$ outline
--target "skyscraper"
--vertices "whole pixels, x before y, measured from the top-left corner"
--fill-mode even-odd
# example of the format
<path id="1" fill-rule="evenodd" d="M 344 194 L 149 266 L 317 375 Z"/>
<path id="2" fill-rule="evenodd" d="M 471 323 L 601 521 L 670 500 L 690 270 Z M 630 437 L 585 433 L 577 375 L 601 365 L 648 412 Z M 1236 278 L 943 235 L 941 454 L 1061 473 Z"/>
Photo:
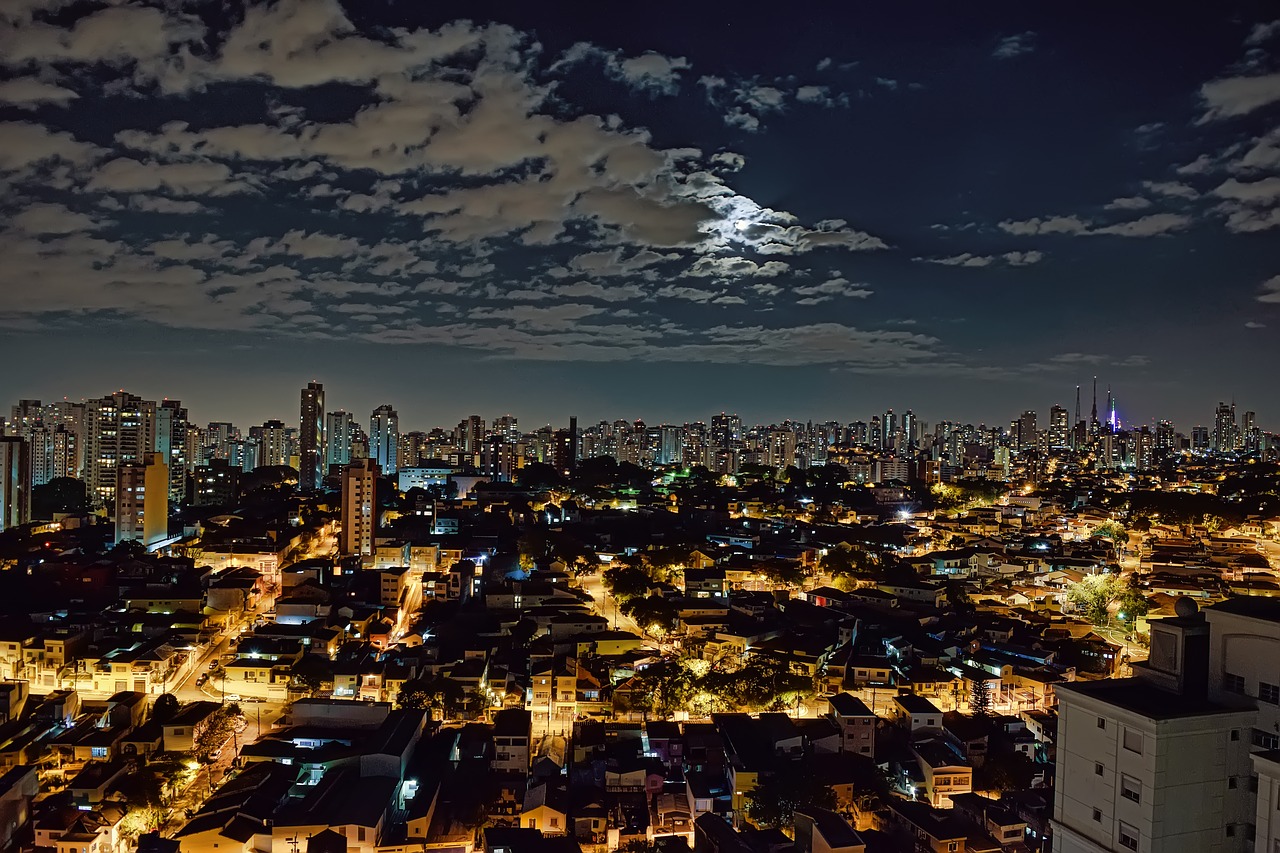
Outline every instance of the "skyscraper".
<path id="1" fill-rule="evenodd" d="M 462 452 L 471 455 L 481 452 L 483 441 L 485 437 L 485 422 L 479 415 L 472 415 L 459 423 L 457 430 L 457 441 Z"/>
<path id="2" fill-rule="evenodd" d="M 1068 419 L 1068 411 L 1060 405 L 1055 405 L 1050 408 L 1049 431 L 1050 447 L 1057 449 L 1064 449 L 1070 446 L 1070 429 Z"/>
<path id="3" fill-rule="evenodd" d="M 908 409 L 902 417 L 902 433 L 903 439 L 902 444 L 905 449 L 912 449 L 918 446 L 918 424 L 917 419 L 912 410 Z"/>
<path id="4" fill-rule="evenodd" d="M 343 469 L 342 481 L 341 532 L 340 546 L 343 554 L 365 557 L 372 555 L 376 520 L 375 513 L 375 494 L 376 482 L 379 475 L 379 467 L 375 460 L 366 459 L 354 462 Z"/>
<path id="5" fill-rule="evenodd" d="M 1023 412 L 1019 420 L 1015 422 L 1017 433 L 1017 446 L 1020 450 L 1027 451 L 1035 450 L 1037 446 L 1037 416 L 1035 411 L 1028 410 Z"/>
<path id="6" fill-rule="evenodd" d="M 325 417 L 325 405 L 323 384 L 312 380 L 301 392 L 299 440 L 299 488 L 303 491 L 313 491 L 322 483 L 326 472 Z"/>
<path id="7" fill-rule="evenodd" d="M 255 467 L 278 466 L 285 466 L 289 463 L 285 424 L 277 419 L 272 419 L 257 427 L 250 427 L 250 438 L 256 440 L 258 447 L 257 459 Z"/>
<path id="8" fill-rule="evenodd" d="M 390 404 L 385 404 L 372 411 L 369 434 L 369 457 L 377 463 L 382 473 L 388 475 L 394 475 L 398 470 L 398 447 L 399 443 L 398 414 Z"/>
<path id="9" fill-rule="evenodd" d="M 156 410 L 156 428 L 154 450 L 163 456 L 168 469 L 169 481 L 169 501 L 179 502 L 184 498 L 186 491 L 186 480 L 191 464 L 187 454 L 189 424 L 188 413 L 179 401 L 164 399 Z"/>
<path id="10" fill-rule="evenodd" d="M 1216 408 L 1212 439 L 1212 449 L 1218 453 L 1226 453 L 1233 452 L 1236 448 L 1237 429 L 1234 403 L 1229 403 L 1220 402 Z"/>
<path id="11" fill-rule="evenodd" d="M 116 510 L 116 542 L 139 540 L 148 547 L 163 541 L 168 536 L 168 522 L 169 472 L 162 452 L 145 453 L 143 459 L 121 464 L 117 469 Z"/>
<path id="12" fill-rule="evenodd" d="M 326 466 L 339 465 L 348 465 L 351 461 L 351 455 L 352 415 L 347 411 L 341 409 L 328 413 L 325 417 L 325 458 Z"/>
<path id="13" fill-rule="evenodd" d="M 31 469 L 27 442 L 19 436 L 0 437 L 0 531 L 28 523 L 30 516 Z"/>
<path id="14" fill-rule="evenodd" d="M 156 426 L 156 403 L 122 391 L 86 403 L 85 417 L 86 423 L 85 480 L 89 499 L 94 505 L 102 506 L 114 502 L 117 483 L 117 469 L 119 465 L 142 460 L 145 454 L 153 452 Z"/>

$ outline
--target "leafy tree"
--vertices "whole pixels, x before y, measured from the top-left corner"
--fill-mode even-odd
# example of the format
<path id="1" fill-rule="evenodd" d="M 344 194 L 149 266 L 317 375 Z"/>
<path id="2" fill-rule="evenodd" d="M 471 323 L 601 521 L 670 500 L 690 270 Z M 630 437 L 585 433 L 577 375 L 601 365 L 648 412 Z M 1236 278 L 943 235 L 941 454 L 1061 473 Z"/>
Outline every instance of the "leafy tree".
<path id="1" fill-rule="evenodd" d="M 163 724 L 174 717 L 179 709 L 179 701 L 173 693 L 164 693 L 156 698 L 151 710 L 151 717 L 152 721 Z"/>
<path id="2" fill-rule="evenodd" d="M 466 693 L 461 684 L 447 677 L 431 675 L 426 675 L 420 678 L 404 683 L 397 697 L 397 703 L 401 708 L 418 709 L 432 711 L 440 710 L 445 719 L 454 716 L 462 710 L 466 701 Z"/>
<path id="3" fill-rule="evenodd" d="M 974 789 L 1002 792 L 1027 789 L 1031 786 L 1035 770 L 1034 762 L 1021 752 L 1009 749 L 991 751 L 985 758 L 982 766 L 975 770 Z"/>
<path id="4" fill-rule="evenodd" d="M 31 494 L 31 510 L 33 518 L 42 519 L 51 519 L 55 513 L 65 513 L 80 514 L 88 511 L 88 502 L 86 486 L 83 480 L 65 477 L 51 479 L 47 484 L 33 487 Z"/>
<path id="5" fill-rule="evenodd" d="M 793 824 L 795 811 L 813 807 L 833 809 L 837 806 L 834 791 L 818 779 L 813 773 L 809 772 L 805 762 L 797 761 L 781 765 L 771 774 L 761 775 L 755 787 L 746 793 L 748 818 L 755 824 L 762 827 L 789 827 Z"/>
<path id="6" fill-rule="evenodd" d="M 780 559 L 772 559 L 763 562 L 756 571 L 769 582 L 778 586 L 793 587 L 799 586 L 803 581 L 805 576 L 802 568 L 799 563 L 790 560 Z"/>
<path id="7" fill-rule="evenodd" d="M 304 687 L 312 694 L 320 690 L 324 681 L 332 677 L 332 671 L 327 660 L 318 655 L 306 654 L 291 668 L 291 675 L 294 682 Z"/>
<path id="8" fill-rule="evenodd" d="M 623 604 L 632 599 L 645 596 L 653 585 L 653 581 L 646 572 L 641 569 L 624 566 L 610 567 L 602 573 L 603 584 L 613 597 Z"/>
<path id="9" fill-rule="evenodd" d="M 212 761 L 212 753 L 226 742 L 233 733 L 233 718 L 239 715 L 239 706 L 232 703 L 219 707 L 209 718 L 195 739 L 193 753 L 198 761 L 205 763 Z"/>
<path id="10" fill-rule="evenodd" d="M 518 469 L 515 476 L 520 485 L 528 487 L 537 487 L 556 488 L 565 486 L 565 479 L 552 465 L 540 462 L 535 462 Z"/>
<path id="11" fill-rule="evenodd" d="M 549 548 L 549 541 L 545 530 L 538 528 L 532 528 L 521 535 L 517 541 L 517 548 L 520 566 L 525 572 L 531 572 L 536 566 L 537 560 L 546 556 Z"/>
<path id="12" fill-rule="evenodd" d="M 991 703 L 990 686 L 985 679 L 973 680 L 970 690 L 969 702 L 971 712 L 976 716 L 986 717 L 991 715 Z"/>
<path id="13" fill-rule="evenodd" d="M 675 630 L 678 624 L 678 610 L 672 602 L 657 595 L 652 595 L 642 598 L 634 598 L 622 605 L 621 610 L 632 618 L 644 632 L 656 637 L 661 637 Z"/>
<path id="14" fill-rule="evenodd" d="M 1127 582 L 1114 573 L 1088 576 L 1080 582 L 1071 585 L 1067 591 L 1067 600 L 1090 621 L 1096 625 L 1105 623 L 1113 606 L 1119 614 L 1124 613 L 1124 620 L 1134 619 L 1147 614 L 1150 605 L 1132 578 Z"/>

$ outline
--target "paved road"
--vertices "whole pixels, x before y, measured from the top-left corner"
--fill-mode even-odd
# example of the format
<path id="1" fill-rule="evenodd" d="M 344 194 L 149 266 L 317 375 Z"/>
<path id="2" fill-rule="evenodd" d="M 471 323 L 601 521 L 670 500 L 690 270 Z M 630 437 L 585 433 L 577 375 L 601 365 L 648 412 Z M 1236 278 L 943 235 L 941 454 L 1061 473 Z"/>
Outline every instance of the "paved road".
<path id="1" fill-rule="evenodd" d="M 632 618 L 621 611 L 615 598 L 609 594 L 602 581 L 601 575 L 597 574 L 581 577 L 581 587 L 593 600 L 595 609 L 598 614 L 610 620 L 610 625 L 620 630 L 627 631 L 643 636 L 643 632 Z"/>

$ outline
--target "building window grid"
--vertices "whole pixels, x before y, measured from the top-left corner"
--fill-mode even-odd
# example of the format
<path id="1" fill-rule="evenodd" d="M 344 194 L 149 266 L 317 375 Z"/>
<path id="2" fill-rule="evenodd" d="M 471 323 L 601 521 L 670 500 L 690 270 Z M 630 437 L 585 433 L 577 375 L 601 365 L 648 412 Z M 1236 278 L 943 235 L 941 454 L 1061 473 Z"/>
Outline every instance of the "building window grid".
<path id="1" fill-rule="evenodd" d="M 1120 821 L 1119 826 L 1118 840 L 1120 845 L 1126 849 L 1137 850 L 1139 845 L 1139 832 L 1137 828 Z"/>
<path id="2" fill-rule="evenodd" d="M 1136 803 L 1141 803 L 1141 782 L 1137 779 L 1126 774 L 1122 774 L 1121 779 L 1120 793 L 1122 797 Z"/>
<path id="3" fill-rule="evenodd" d="M 1240 694 L 1247 695 L 1244 678 L 1239 675 L 1224 671 L 1223 678 L 1223 686 L 1226 691 Z"/>
<path id="4" fill-rule="evenodd" d="M 1280 703 L 1280 685 L 1263 682 L 1259 682 L 1258 698 L 1260 701 L 1275 705 Z"/>

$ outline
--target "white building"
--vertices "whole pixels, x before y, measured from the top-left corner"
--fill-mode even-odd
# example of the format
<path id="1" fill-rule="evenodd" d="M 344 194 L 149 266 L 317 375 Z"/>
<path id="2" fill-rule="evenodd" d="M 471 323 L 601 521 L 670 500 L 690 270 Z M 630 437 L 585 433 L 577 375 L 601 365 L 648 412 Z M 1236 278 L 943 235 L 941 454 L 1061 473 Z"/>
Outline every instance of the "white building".
<path id="1" fill-rule="evenodd" d="M 1058 684 L 1059 714 L 1054 849 L 1058 853 L 1137 851 L 1156 853 L 1242 853 L 1253 850 L 1275 853 L 1278 847 L 1263 834 L 1270 831 L 1280 765 L 1260 755 L 1251 762 L 1250 752 L 1273 747 L 1275 708 L 1258 711 L 1259 696 L 1280 698 L 1280 640 L 1280 601 L 1235 598 L 1200 613 L 1189 598 L 1179 601 L 1176 617 L 1151 621 L 1151 659 L 1135 666 L 1135 678 Z"/>

